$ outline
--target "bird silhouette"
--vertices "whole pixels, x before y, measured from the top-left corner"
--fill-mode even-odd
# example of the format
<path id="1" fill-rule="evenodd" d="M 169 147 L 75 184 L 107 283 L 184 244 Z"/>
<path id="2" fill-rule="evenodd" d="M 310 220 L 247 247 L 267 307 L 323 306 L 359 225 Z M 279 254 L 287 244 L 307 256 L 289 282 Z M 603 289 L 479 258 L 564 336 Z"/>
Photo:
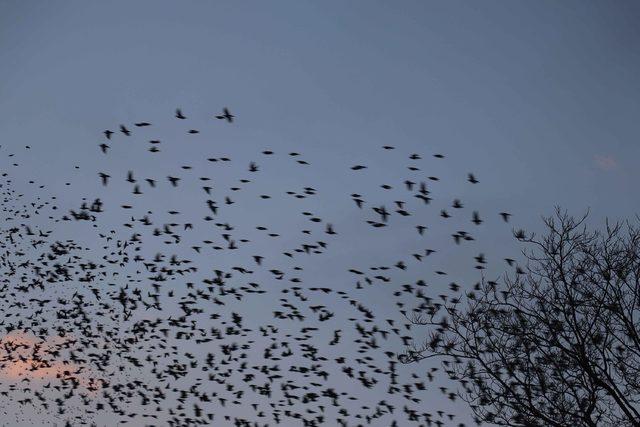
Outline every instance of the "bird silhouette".
<path id="1" fill-rule="evenodd" d="M 216 115 L 216 118 L 221 120 L 225 120 L 230 123 L 231 123 L 235 120 L 234 119 L 235 116 L 231 114 L 227 108 L 228 107 L 224 107 L 223 112 L 221 115 Z"/>

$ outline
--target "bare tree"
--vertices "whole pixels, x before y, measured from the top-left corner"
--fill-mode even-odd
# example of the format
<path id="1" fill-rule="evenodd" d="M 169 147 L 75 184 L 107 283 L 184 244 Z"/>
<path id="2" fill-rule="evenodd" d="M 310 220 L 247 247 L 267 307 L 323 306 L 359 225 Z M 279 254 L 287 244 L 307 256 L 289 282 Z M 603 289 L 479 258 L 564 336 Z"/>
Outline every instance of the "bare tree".
<path id="1" fill-rule="evenodd" d="M 504 277 L 501 284 L 483 279 L 463 300 L 455 299 L 440 303 L 425 297 L 409 318 L 414 324 L 427 325 L 429 332 L 424 344 L 411 346 L 399 359 L 407 364 L 427 358 L 443 358 L 449 376 L 460 383 L 459 396 L 469 404 L 478 420 L 506 426 L 640 426 L 640 230 L 629 222 L 612 224 L 607 221 L 605 231 L 589 231 L 585 224 L 586 216 L 576 219 L 557 209 L 555 215 L 544 219 L 547 231 L 541 239 L 518 230 L 514 236 L 528 246 L 524 253 L 528 265 Z"/>

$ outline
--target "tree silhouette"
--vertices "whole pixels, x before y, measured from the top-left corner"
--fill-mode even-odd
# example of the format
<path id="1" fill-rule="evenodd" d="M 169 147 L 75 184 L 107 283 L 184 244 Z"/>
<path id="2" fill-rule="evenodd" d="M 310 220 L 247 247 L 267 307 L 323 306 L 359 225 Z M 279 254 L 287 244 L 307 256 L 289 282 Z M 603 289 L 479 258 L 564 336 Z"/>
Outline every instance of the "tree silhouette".
<path id="1" fill-rule="evenodd" d="M 414 324 L 427 325 L 429 332 L 424 344 L 410 346 L 399 359 L 407 364 L 428 358 L 442 358 L 447 373 L 462 386 L 458 393 L 470 406 L 477 420 L 505 426 L 640 426 L 640 229 L 629 222 L 611 224 L 607 221 L 605 231 L 589 231 L 585 223 L 588 213 L 578 220 L 557 208 L 554 216 L 544 218 L 546 230 L 542 239 L 516 230 L 515 237 L 526 245 L 527 265 L 504 277 L 502 284 L 484 279 L 462 301 L 454 299 L 440 303 L 426 297 L 409 318 Z"/>

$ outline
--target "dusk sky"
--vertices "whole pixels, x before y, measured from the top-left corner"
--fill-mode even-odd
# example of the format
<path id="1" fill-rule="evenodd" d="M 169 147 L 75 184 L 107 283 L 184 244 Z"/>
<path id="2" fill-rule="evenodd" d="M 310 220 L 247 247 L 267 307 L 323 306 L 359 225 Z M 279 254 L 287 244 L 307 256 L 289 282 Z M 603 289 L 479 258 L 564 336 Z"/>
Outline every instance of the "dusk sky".
<path id="1" fill-rule="evenodd" d="M 388 295 L 404 284 L 422 278 L 431 283 L 433 296 L 453 281 L 469 287 L 480 278 L 472 256 L 485 252 L 490 261 L 487 276 L 498 276 L 506 271 L 503 257 L 516 257 L 521 249 L 513 240 L 512 229 L 541 230 L 541 216 L 551 214 L 557 204 L 577 216 L 590 209 L 590 222 L 601 227 L 606 219 L 632 219 L 640 212 L 640 3 L 634 1 L 65 1 L 65 2 L 0 0 L 0 172 L 9 172 L 13 187 L 26 200 L 56 196 L 61 213 L 80 207 L 83 196 L 90 202 L 99 196 L 107 208 L 99 225 L 101 231 L 116 227 L 126 239 L 132 232 L 121 227 L 131 217 L 154 211 L 159 225 L 174 219 L 164 213 L 171 208 L 181 212 L 181 220 L 196 222 L 203 216 L 200 176 L 210 176 L 220 206 L 228 194 L 237 202 L 228 208 L 223 219 L 237 224 L 237 230 L 254 230 L 260 224 L 282 234 L 277 240 L 246 233 L 253 247 L 208 257 L 203 252 L 196 264 L 209 271 L 250 264 L 251 255 L 261 253 L 267 261 L 300 242 L 300 230 L 310 226 L 331 243 L 327 253 L 317 258 L 278 262 L 303 266 L 304 286 L 330 285 L 333 289 L 354 290 L 356 278 L 347 269 L 391 265 L 425 248 L 439 249 L 430 262 L 393 272 L 398 283 L 376 285 L 352 295 L 374 311 L 382 327 L 386 318 L 398 318 L 398 309 Z M 403 192 L 403 179 L 426 180 L 430 175 L 441 179 L 431 182 L 433 205 L 422 211 L 412 200 L 413 217 L 375 231 L 364 222 L 375 217 L 370 207 L 384 204 L 390 210 Z M 12 394 L 0 396 L 0 426 L 64 425 L 64 417 L 55 419 L 47 411 L 30 412 L 13 401 Z M 432 412 L 457 413 L 457 419 L 442 422 L 454 426 L 462 422 L 472 425 L 469 409 L 461 401 L 449 402 L 437 388 L 441 384 L 455 388 L 442 377 L 420 396 L 425 399 L 416 407 Z M 331 295 L 313 297 L 333 308 L 335 318 L 325 324 L 310 319 L 304 323 L 322 329 L 330 341 L 333 329 L 344 328 L 345 342 L 339 351 L 347 357 L 358 358 L 355 345 L 349 347 L 353 327 Z M 281 295 L 240 301 L 235 310 L 247 316 L 248 328 L 274 321 L 272 314 Z M 92 226 L 77 223 L 51 225 L 34 217 L 34 226 L 53 227 L 59 239 L 77 239 L 90 246 L 96 242 Z M 129 169 L 139 178 L 164 180 L 157 194 L 146 187 L 133 213 L 118 206 L 132 202 L 131 185 L 124 180 Z M 363 389 L 337 375 L 330 381 L 332 386 L 363 397 L 353 408 L 396 398 Z M 473 247 L 456 248 L 450 238 L 452 231 L 469 229 L 477 236 Z M 464 212 L 444 223 L 438 214 L 459 197 L 465 204 Z M 401 376 L 424 375 L 432 361 L 398 369 Z M 191 174 L 194 186 L 171 190 L 164 176 L 180 176 L 186 184 Z M 146 425 L 151 420 L 135 419 L 126 424 L 118 424 L 101 413 L 94 420 L 99 425 Z M 286 195 L 309 186 L 319 194 L 301 202 Z M 383 361 L 384 351 L 402 352 L 401 340 L 379 341 Z M 251 190 L 228 192 L 242 178 L 252 178 Z M 226 106 L 236 117 L 232 124 L 214 118 Z M 470 222 L 472 210 L 478 210 L 485 221 L 477 231 Z M 146 243 L 145 254 L 167 250 L 159 241 Z M 266 286 L 288 286 L 269 282 L 273 276 L 266 270 L 256 275 Z M 161 153 L 148 153 L 148 140 L 161 139 Z M 324 220 L 321 225 L 311 224 L 301 211 L 310 211 Z M 102 187 L 97 172 L 106 172 L 112 176 L 109 187 Z M 358 192 L 368 203 L 360 211 L 351 199 Z M 506 211 L 513 214 L 511 224 L 503 224 L 497 212 Z M 300 153 L 299 159 L 308 161 L 308 168 L 295 163 L 287 153 Z M 132 137 L 125 137 L 117 131 L 122 123 L 132 128 Z M 324 222 L 334 226 L 338 236 L 323 235 Z M 426 237 L 417 236 L 414 226 L 423 224 L 429 228 Z M 230 157 L 229 165 L 207 161 L 211 157 Z M 335 351 L 319 341 L 314 343 L 333 358 Z M 249 412 L 242 408 L 224 408 L 232 416 Z M 173 251 L 188 258 L 190 243 Z M 254 160 L 260 168 L 258 175 L 246 171 Z M 117 133 L 107 142 L 102 132 L 109 128 Z M 389 425 L 391 417 L 372 421 L 372 425 Z M 469 172 L 481 181 L 475 186 L 466 181 Z M 106 156 L 98 144 L 108 142 L 111 151 Z M 175 109 L 180 108 L 188 118 L 176 120 Z M 148 121 L 152 126 L 138 129 L 133 122 Z M 410 424 L 402 414 L 397 416 L 400 427 Z M 448 271 L 445 279 L 433 274 L 438 270 Z M 388 193 L 379 186 L 390 183 L 394 188 Z M 352 165 L 366 165 L 366 169 L 353 172 Z M 418 152 L 421 161 L 410 161 L 409 156 Z M 271 159 L 261 154 L 264 149 L 275 153 Z M 47 185 L 37 190 L 28 180 Z M 274 200 L 260 200 L 258 195 L 269 194 Z M 420 166 L 412 176 L 406 166 Z M 221 418 L 213 425 L 233 425 Z M 187 130 L 198 129 L 200 134 L 188 135 Z"/>

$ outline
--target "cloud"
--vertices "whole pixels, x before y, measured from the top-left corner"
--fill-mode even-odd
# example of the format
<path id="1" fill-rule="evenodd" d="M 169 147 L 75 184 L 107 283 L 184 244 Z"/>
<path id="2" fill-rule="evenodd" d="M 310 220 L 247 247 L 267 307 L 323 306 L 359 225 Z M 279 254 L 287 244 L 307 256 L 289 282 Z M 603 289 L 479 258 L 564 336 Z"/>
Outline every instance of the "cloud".
<path id="1" fill-rule="evenodd" d="M 607 171 L 611 170 L 616 169 L 618 165 L 616 160 L 613 156 L 607 155 L 596 155 L 594 158 L 596 165 L 599 169 Z"/>

